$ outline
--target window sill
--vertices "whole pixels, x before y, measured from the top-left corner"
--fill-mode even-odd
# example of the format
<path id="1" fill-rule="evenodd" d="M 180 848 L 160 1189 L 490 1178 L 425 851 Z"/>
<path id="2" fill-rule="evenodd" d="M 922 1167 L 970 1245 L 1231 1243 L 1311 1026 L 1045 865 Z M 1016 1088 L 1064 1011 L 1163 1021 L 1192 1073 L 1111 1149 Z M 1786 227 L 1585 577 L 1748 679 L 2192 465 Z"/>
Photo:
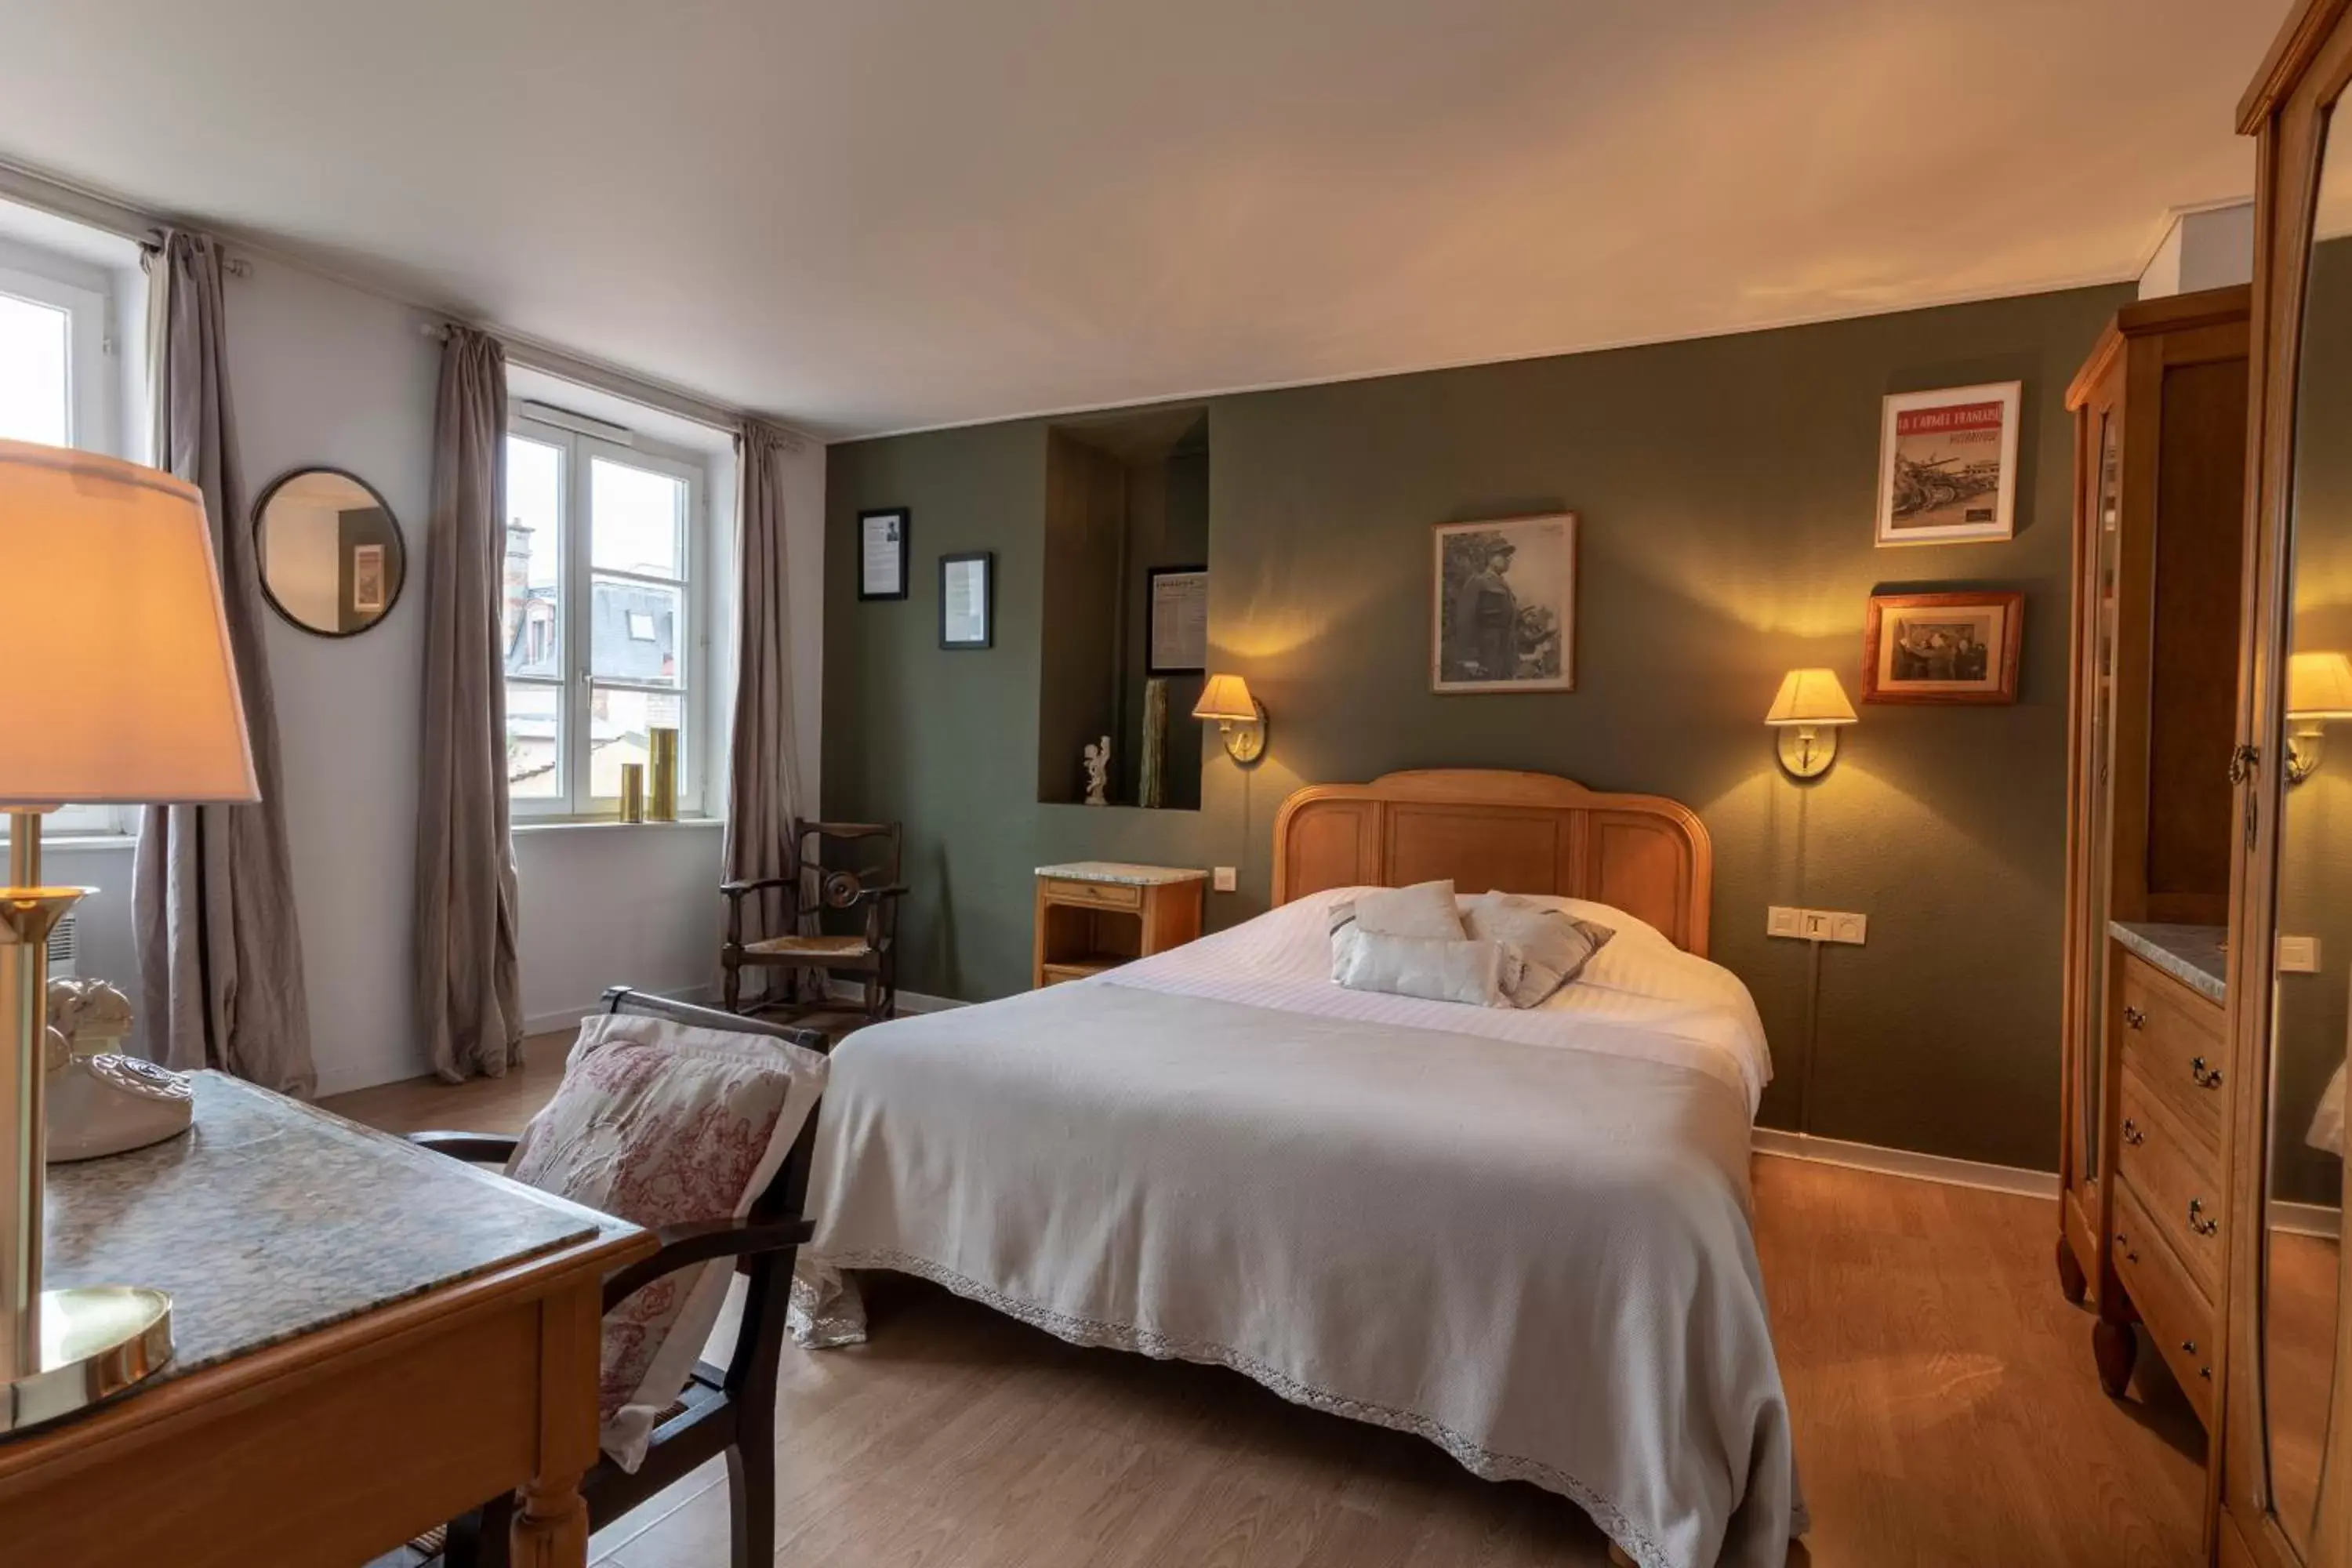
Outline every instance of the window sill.
<path id="1" fill-rule="evenodd" d="M 44 855 L 87 850 L 107 850 L 135 847 L 139 842 L 138 835 L 117 833 L 86 833 L 66 834 L 51 832 L 43 834 L 41 847 Z M 0 831 L 0 847 L 8 843 L 7 834 Z"/>
<path id="2" fill-rule="evenodd" d="M 624 822 L 615 817 L 573 818 L 560 817 L 520 818 L 510 821 L 510 831 L 514 836 L 579 831 L 654 830 L 662 831 L 683 829 L 723 827 L 724 818 L 710 816 L 690 816 L 669 821 Z"/>

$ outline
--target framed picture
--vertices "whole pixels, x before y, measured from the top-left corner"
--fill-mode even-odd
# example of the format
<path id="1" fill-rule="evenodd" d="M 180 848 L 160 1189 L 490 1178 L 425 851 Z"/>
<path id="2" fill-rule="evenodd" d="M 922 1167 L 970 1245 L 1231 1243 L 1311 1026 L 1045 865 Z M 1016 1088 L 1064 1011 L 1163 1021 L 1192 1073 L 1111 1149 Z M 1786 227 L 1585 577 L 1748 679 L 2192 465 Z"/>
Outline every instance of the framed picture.
<path id="1" fill-rule="evenodd" d="M 1437 525 L 1433 539 L 1431 688 L 1439 693 L 1573 690 L 1578 519 L 1574 512 Z"/>
<path id="2" fill-rule="evenodd" d="M 1147 571 L 1147 675 L 1151 677 L 1206 673 L 1208 574 L 1204 566 L 1151 568 Z"/>
<path id="3" fill-rule="evenodd" d="M 1869 601 L 1862 673 L 1862 700 L 1870 703 L 2007 704 L 2016 701 L 2023 599 L 2020 592 L 1975 592 L 1874 595 Z"/>
<path id="4" fill-rule="evenodd" d="M 2012 539 L 2021 383 L 2011 382 L 1886 396 L 1884 401 L 1876 543 L 1882 546 Z"/>
<path id="5" fill-rule="evenodd" d="M 864 510 L 858 515 L 860 534 L 859 581 L 858 600 L 905 600 L 908 594 L 907 562 L 911 517 L 907 508 Z"/>
<path id="6" fill-rule="evenodd" d="M 940 562 L 940 613 L 939 647 L 943 649 L 984 649 L 992 646 L 992 597 L 993 552 L 971 552 L 941 555 Z"/>
<path id="7" fill-rule="evenodd" d="M 385 548 L 382 543 L 353 545 L 352 569 L 352 610 L 358 615 L 381 615 L 386 608 Z"/>

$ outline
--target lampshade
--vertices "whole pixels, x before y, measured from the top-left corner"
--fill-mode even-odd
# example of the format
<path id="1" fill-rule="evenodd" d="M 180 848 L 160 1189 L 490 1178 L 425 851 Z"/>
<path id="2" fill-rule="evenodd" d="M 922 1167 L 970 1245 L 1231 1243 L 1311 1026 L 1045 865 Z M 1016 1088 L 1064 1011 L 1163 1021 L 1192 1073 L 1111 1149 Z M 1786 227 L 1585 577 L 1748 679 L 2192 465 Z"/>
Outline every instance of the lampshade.
<path id="1" fill-rule="evenodd" d="M 1217 674 L 1210 677 L 1192 714 L 1197 719 L 1234 722 L 1255 722 L 1259 718 L 1259 711 L 1244 678 L 1234 674 Z"/>
<path id="2" fill-rule="evenodd" d="M 158 470 L 75 450 L 0 441 L 0 806 L 254 801 L 258 795 L 203 498 L 197 489 Z"/>
<path id="3" fill-rule="evenodd" d="M 2352 718 L 2352 658 L 2339 651 L 2316 651 L 2293 654 L 2289 661 L 2287 689 L 2287 715 L 2296 719 L 2331 719 Z"/>
<path id="4" fill-rule="evenodd" d="M 1858 719 L 1833 669 L 1817 668 L 1789 670 L 1764 721 L 1769 725 L 1835 725 L 1853 723 Z"/>

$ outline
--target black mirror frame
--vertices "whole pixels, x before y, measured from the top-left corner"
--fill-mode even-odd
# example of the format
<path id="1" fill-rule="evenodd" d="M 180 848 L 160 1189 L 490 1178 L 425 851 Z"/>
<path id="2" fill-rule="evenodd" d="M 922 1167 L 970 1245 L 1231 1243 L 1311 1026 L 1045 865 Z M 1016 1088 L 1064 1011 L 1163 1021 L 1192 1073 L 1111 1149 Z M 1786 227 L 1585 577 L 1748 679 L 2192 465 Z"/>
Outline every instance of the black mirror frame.
<path id="1" fill-rule="evenodd" d="M 405 539 L 397 516 L 377 489 L 355 473 L 331 465 L 304 464 L 281 472 L 267 485 L 252 508 L 250 524 L 256 552 L 255 572 L 266 601 L 285 622 L 310 635 L 335 641 L 359 637 L 382 626 L 395 609 L 404 591 L 407 573 Z M 364 625 L 347 631 L 314 627 L 296 616 L 273 594 L 266 567 L 267 548 L 263 531 L 268 505 L 278 491 L 293 479 L 317 474 L 331 475 L 349 480 L 368 493 L 389 523 L 392 550 L 389 590 L 383 610 Z"/>

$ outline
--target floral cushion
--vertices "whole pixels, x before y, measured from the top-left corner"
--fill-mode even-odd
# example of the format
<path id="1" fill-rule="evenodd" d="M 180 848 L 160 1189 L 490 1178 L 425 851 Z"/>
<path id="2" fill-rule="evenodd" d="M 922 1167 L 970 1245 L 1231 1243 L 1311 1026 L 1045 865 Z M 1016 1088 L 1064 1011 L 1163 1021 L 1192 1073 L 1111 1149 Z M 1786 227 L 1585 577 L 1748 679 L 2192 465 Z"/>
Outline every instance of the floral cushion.
<path id="1" fill-rule="evenodd" d="M 773 1178 L 822 1092 L 828 1064 L 820 1054 L 773 1037 L 697 1028 L 646 1017 L 599 1016 L 584 1021 L 554 1097 L 525 1130 L 506 1169 L 509 1177 L 647 1227 L 743 1216 Z M 732 1260 L 721 1258 L 656 1279 L 619 1304 L 604 1319 L 600 1410 L 603 1449 L 628 1471 L 641 1463 L 656 1415 L 682 1392 L 722 1308 Z"/>

